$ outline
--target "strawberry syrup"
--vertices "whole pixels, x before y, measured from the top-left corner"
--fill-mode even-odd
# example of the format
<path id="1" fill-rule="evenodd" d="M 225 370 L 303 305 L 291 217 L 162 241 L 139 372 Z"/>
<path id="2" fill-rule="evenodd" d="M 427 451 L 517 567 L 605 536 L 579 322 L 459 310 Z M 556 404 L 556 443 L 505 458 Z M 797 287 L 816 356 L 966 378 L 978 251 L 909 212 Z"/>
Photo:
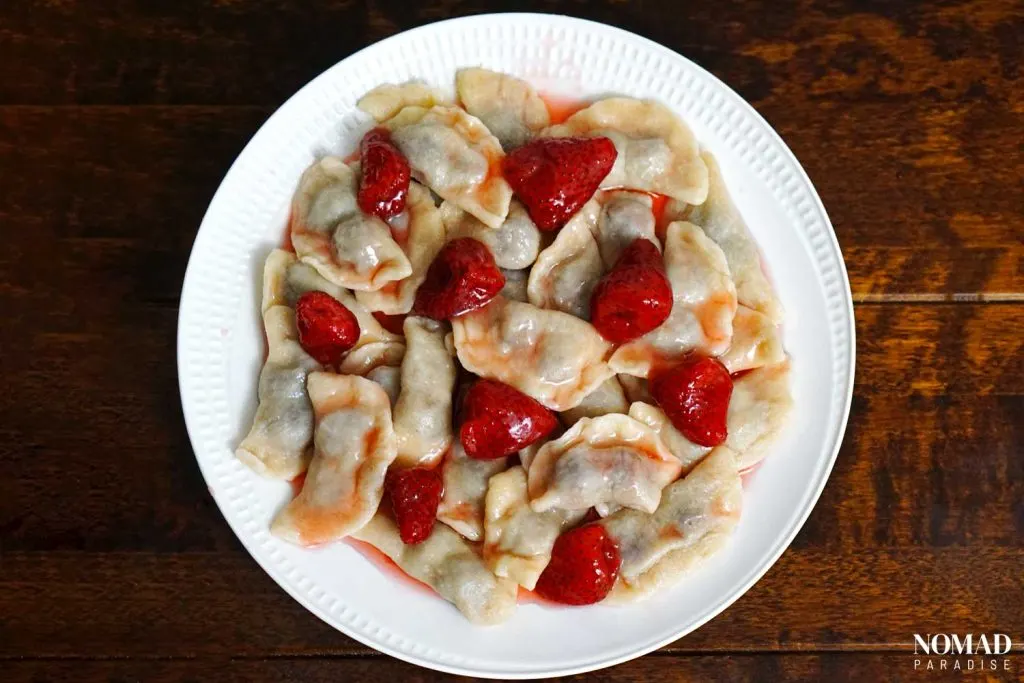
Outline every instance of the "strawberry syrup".
<path id="1" fill-rule="evenodd" d="M 350 538 L 344 540 L 364 557 L 377 567 L 382 573 L 418 591 L 428 593 L 436 596 L 437 594 L 430 586 L 412 577 L 404 571 L 390 558 L 371 544 Z"/>
<path id="2" fill-rule="evenodd" d="M 747 489 L 754 476 L 760 467 L 763 461 L 759 461 L 753 465 L 739 472 L 741 479 L 742 486 Z"/>
<path id="3" fill-rule="evenodd" d="M 588 106 L 590 102 L 549 94 L 541 94 L 540 97 L 544 102 L 548 110 L 551 124 L 557 124 L 562 123 L 573 114 Z"/>

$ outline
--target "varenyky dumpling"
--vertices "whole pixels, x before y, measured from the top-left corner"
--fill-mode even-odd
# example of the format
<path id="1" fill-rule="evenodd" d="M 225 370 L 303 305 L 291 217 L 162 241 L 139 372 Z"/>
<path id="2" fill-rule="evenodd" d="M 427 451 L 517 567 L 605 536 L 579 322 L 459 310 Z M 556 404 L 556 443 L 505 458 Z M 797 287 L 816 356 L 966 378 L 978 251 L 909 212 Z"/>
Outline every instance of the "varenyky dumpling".
<path id="1" fill-rule="evenodd" d="M 528 303 L 528 294 L 527 290 L 528 286 L 529 269 L 513 270 L 503 269 L 502 273 L 505 278 L 505 284 L 498 294 L 507 299 L 524 303 Z"/>
<path id="2" fill-rule="evenodd" d="M 584 398 L 582 402 L 572 409 L 560 413 L 560 418 L 565 425 L 571 426 L 584 417 L 592 418 L 611 413 L 626 413 L 629 408 L 629 403 L 626 399 L 622 386 L 616 377 L 611 377 Z"/>
<path id="3" fill-rule="evenodd" d="M 446 231 L 445 242 L 465 237 L 471 237 L 483 243 L 493 255 L 496 265 L 501 269 L 516 270 L 529 268 L 536 260 L 540 249 L 541 237 L 540 232 L 520 202 L 512 200 L 507 217 L 498 229 L 490 228 L 452 202 L 446 201 L 441 204 L 440 212 Z"/>
<path id="4" fill-rule="evenodd" d="M 507 620 L 514 612 L 516 607 L 517 587 L 514 581 L 494 576 L 471 544 L 445 525 L 436 523 L 430 536 L 419 544 L 407 545 L 402 542 L 396 524 L 386 516 L 379 514 L 354 534 L 354 538 L 368 543 L 380 550 L 409 575 L 433 588 L 441 597 L 450 602 L 471 622 L 481 625 L 493 625 Z"/>
<path id="5" fill-rule="evenodd" d="M 706 201 L 689 209 L 687 220 L 701 226 L 705 233 L 718 244 L 725 256 L 735 285 L 739 303 L 760 312 L 777 324 L 783 320 L 783 309 L 762 267 L 760 250 L 729 194 L 717 162 L 709 152 L 704 152 L 702 157 L 709 172 L 709 191 Z"/>
<path id="6" fill-rule="evenodd" d="M 297 261 L 294 254 L 277 248 L 268 255 L 264 268 L 261 309 L 268 346 L 268 357 L 261 372 L 258 392 L 259 402 L 252 429 L 236 451 L 237 457 L 258 472 L 271 477 L 289 479 L 305 471 L 311 456 L 309 448 L 313 437 L 313 409 L 306 392 L 307 373 L 321 368 L 299 345 L 293 307 L 300 296 L 307 291 L 323 291 L 342 301 L 356 316 L 361 329 L 361 335 L 356 347 L 342 360 L 342 371 L 358 374 L 362 370 L 402 356 L 405 347 L 400 338 L 385 331 L 374 318 L 357 304 L 349 292 L 326 280 L 311 266 Z"/>
<path id="7" fill-rule="evenodd" d="M 327 156 L 313 163 L 303 174 L 293 201 L 290 228 L 292 243 L 299 258 L 314 267 L 323 277 L 340 286 L 358 290 L 376 290 L 388 283 L 408 277 L 412 271 L 408 258 L 392 237 L 389 225 L 377 217 L 362 213 L 357 206 L 358 174 L 339 157 Z"/>
<path id="8" fill-rule="evenodd" d="M 567 410 L 577 405 L 612 374 L 606 360 L 611 347 L 589 323 L 562 312 L 542 309 L 498 296 L 486 306 L 452 319 L 455 348 L 463 367 L 479 376 L 498 380 L 514 387 L 553 410 Z"/>
<path id="9" fill-rule="evenodd" d="M 405 108 L 383 124 L 391 131 L 393 141 L 408 160 L 414 177 L 444 199 L 451 201 L 493 229 L 499 228 L 508 214 L 512 191 L 500 171 L 504 154 L 498 141 L 477 118 L 456 107 L 435 106 L 429 109 L 413 106 Z"/>
<path id="10" fill-rule="evenodd" d="M 528 474 L 531 507 L 538 512 L 553 509 L 587 509 L 599 504 L 612 503 L 650 512 L 657 508 L 663 488 L 679 476 L 682 465 L 667 449 L 652 429 L 634 419 L 622 414 L 608 414 L 597 418 L 582 418 L 561 437 L 544 445 L 532 461 Z"/>
<path id="11" fill-rule="evenodd" d="M 443 493 L 437 512 L 437 519 L 446 524 L 468 540 L 476 542 L 482 539 L 484 528 L 484 502 L 488 489 L 488 483 L 492 476 L 508 468 L 508 458 L 485 460 L 470 458 L 465 452 L 460 441 L 456 438 L 442 465 Z"/>
<path id="12" fill-rule="evenodd" d="M 260 374 L 258 393 L 259 404 L 249 433 L 236 450 L 236 456 L 254 470 L 266 476 L 289 480 L 306 470 L 310 458 L 309 447 L 313 437 L 314 416 L 313 409 L 306 391 L 306 378 L 309 373 L 320 368 L 319 364 L 304 351 L 298 342 L 294 311 L 286 306 L 274 305 L 263 314 L 264 326 L 269 348 L 268 355 Z"/>
<path id="13" fill-rule="evenodd" d="M 742 505 L 742 487 L 734 453 L 727 447 L 718 447 L 687 475 L 664 490 L 658 509 L 651 514 L 630 510 L 621 510 L 599 522 L 617 543 L 621 558 L 619 578 L 606 600 L 612 603 L 633 601 L 676 582 L 700 560 L 720 549 L 731 535 L 739 519 Z"/>
<path id="14" fill-rule="evenodd" d="M 286 541 L 305 546 L 319 545 L 345 537 L 365 525 L 375 514 L 382 497 L 385 474 L 396 453 L 389 400 L 382 388 L 373 381 L 357 376 L 314 372 L 308 376 L 307 389 L 316 417 L 313 457 L 300 493 L 276 516 L 271 526 L 271 533 Z"/>
<path id="15" fill-rule="evenodd" d="M 656 235 L 656 223 L 652 208 L 653 200 L 648 194 L 625 191 L 612 191 L 605 194 L 602 203 L 600 216 L 594 232 L 605 269 L 611 269 L 625 249 L 637 238 L 644 238 L 650 241 L 660 249 L 661 245 Z"/>
<path id="16" fill-rule="evenodd" d="M 609 362 L 615 372 L 646 377 L 654 365 L 679 359 L 690 351 L 697 350 L 710 355 L 718 355 L 729 348 L 733 334 L 732 322 L 737 309 L 736 294 L 724 256 L 716 244 L 707 237 L 699 227 L 687 222 L 673 222 L 668 226 L 664 254 L 666 272 L 673 291 L 673 307 L 669 318 L 659 327 L 640 338 L 619 347 Z"/>
<path id="17" fill-rule="evenodd" d="M 377 291 L 356 291 L 356 297 L 363 306 L 371 311 L 378 311 L 392 315 L 408 313 L 412 308 L 416 293 L 426 276 L 427 269 L 446 242 L 445 231 L 441 216 L 428 190 L 417 183 L 410 183 L 407 201 L 408 223 L 404 238 L 399 243 L 410 263 L 411 273 L 403 279 L 387 283 Z"/>
<path id="18" fill-rule="evenodd" d="M 527 493 L 527 476 L 523 467 L 517 466 L 491 477 L 486 493 L 483 558 L 495 576 L 510 579 L 531 591 L 550 560 L 553 545 L 560 534 L 582 519 L 587 511 L 554 509 L 539 513 L 532 510 Z"/>
<path id="19" fill-rule="evenodd" d="M 265 309 L 272 305 L 286 305 L 293 308 L 301 295 L 310 291 L 323 291 L 338 300 L 355 315 L 360 328 L 360 335 L 356 344 L 343 359 L 339 368 L 339 373 L 364 375 L 378 366 L 394 366 L 401 362 L 406 347 L 401 336 L 386 331 L 372 314 L 361 305 L 351 292 L 325 279 L 310 265 L 297 260 L 294 254 L 277 248 L 268 256 L 264 270 L 263 305 Z"/>
<path id="20" fill-rule="evenodd" d="M 399 397 L 401 385 L 401 368 L 393 366 L 379 366 L 366 373 L 365 377 L 375 382 L 380 385 L 387 395 L 393 411 Z"/>
<path id="21" fill-rule="evenodd" d="M 585 320 L 590 320 L 590 301 L 593 290 L 605 271 L 594 232 L 601 206 L 595 201 L 591 200 L 580 209 L 558 233 L 551 245 L 541 251 L 530 272 L 527 290 L 530 303 L 537 307 L 564 312 Z"/>
<path id="22" fill-rule="evenodd" d="M 653 429 L 667 448 L 680 462 L 684 474 L 688 472 L 708 454 L 713 449 L 693 443 L 674 427 L 668 417 L 659 407 L 645 402 L 635 402 L 628 409 L 629 416 Z"/>
<path id="23" fill-rule="evenodd" d="M 648 381 L 644 378 L 634 376 L 626 374 L 618 374 L 616 377 L 622 387 L 624 394 L 630 404 L 637 402 L 645 402 L 653 405 L 655 402 L 649 391 Z"/>
<path id="24" fill-rule="evenodd" d="M 415 81 L 410 81 L 402 84 L 383 84 L 366 93 L 357 103 L 357 107 L 369 114 L 378 122 L 383 122 L 393 117 L 406 107 L 413 106 L 431 109 L 434 105 L 442 105 L 449 104 L 446 96 L 439 90 L 421 82 Z"/>
<path id="25" fill-rule="evenodd" d="M 699 154 L 699 146 L 693 134 L 681 119 L 665 106 L 653 101 L 619 97 L 601 100 L 570 116 L 564 123 L 552 126 L 544 131 L 542 135 L 558 137 L 585 136 L 604 136 L 610 138 L 615 145 L 618 154 L 613 168 L 601 183 L 602 188 L 627 188 L 663 194 L 691 204 L 701 204 L 708 194 L 708 171 Z"/>
<path id="26" fill-rule="evenodd" d="M 521 449 L 518 453 L 520 463 L 524 470 L 528 471 L 533 460 L 540 449 L 547 441 L 543 439 Z M 559 430 L 556 427 L 556 434 Z"/>
<path id="27" fill-rule="evenodd" d="M 427 318 L 410 316 L 403 323 L 407 348 L 401 367 L 401 388 L 394 410 L 394 428 L 397 446 L 397 463 L 405 467 L 431 465 L 438 462 L 451 445 L 453 437 L 452 414 L 452 399 L 456 376 L 456 369 L 452 353 L 445 341 L 447 330 L 443 324 Z"/>
<path id="28" fill-rule="evenodd" d="M 789 386 L 789 362 L 754 369 L 735 380 L 727 416 L 727 428 L 728 434 L 725 445 L 736 452 L 739 470 L 746 470 L 760 462 L 766 455 L 769 447 L 783 427 L 793 404 Z"/>
<path id="29" fill-rule="evenodd" d="M 544 102 L 532 87 L 524 80 L 505 74 L 481 68 L 460 69 L 456 75 L 456 87 L 458 98 L 468 112 L 481 120 L 500 142 L 504 150 L 508 151 L 524 144 L 550 124 L 549 113 Z"/>
<path id="30" fill-rule="evenodd" d="M 767 316 L 743 305 L 738 305 L 733 322 L 733 337 L 729 349 L 718 358 L 731 374 L 781 362 L 786 358 L 779 331 L 775 323 Z"/>

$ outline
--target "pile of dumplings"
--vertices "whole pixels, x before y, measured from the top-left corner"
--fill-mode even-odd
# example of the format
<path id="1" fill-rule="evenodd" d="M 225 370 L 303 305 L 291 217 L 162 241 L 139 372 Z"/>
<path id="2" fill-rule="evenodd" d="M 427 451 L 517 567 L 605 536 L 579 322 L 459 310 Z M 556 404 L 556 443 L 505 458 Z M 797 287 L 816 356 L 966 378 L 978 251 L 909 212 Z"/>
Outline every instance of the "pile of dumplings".
<path id="1" fill-rule="evenodd" d="M 523 79 L 474 67 L 456 74 L 457 101 L 422 83 L 379 86 L 357 105 L 389 132 L 413 170 L 406 211 L 388 222 L 361 212 L 356 201 L 359 165 L 332 155 L 318 160 L 299 179 L 289 225 L 292 250 L 275 249 L 265 263 L 261 311 L 269 349 L 258 385 L 259 403 L 251 431 L 237 448 L 237 457 L 264 476 L 287 480 L 306 474 L 300 493 L 272 519 L 273 535 L 307 547 L 351 537 L 379 548 L 407 573 L 430 586 L 476 624 L 497 624 L 515 612 L 518 587 L 533 588 L 549 559 L 554 541 L 593 509 L 621 552 L 621 570 L 608 602 L 632 601 L 675 583 L 699 560 L 721 549 L 738 522 L 742 500 L 741 475 L 762 460 L 790 411 L 789 365 L 779 333 L 783 310 L 761 266 L 759 250 L 725 187 L 718 166 L 679 117 L 658 102 L 618 97 L 599 100 L 552 126 L 544 100 Z M 503 154 L 536 136 L 608 136 L 619 156 L 597 193 L 554 235 L 539 231 L 500 173 Z M 590 292 L 635 237 L 647 237 L 661 249 L 673 296 L 672 314 L 659 328 L 615 348 L 589 324 Z M 563 432 L 507 458 L 480 461 L 467 456 L 455 432 L 459 388 L 475 375 L 507 383 L 559 414 Z M 717 357 L 735 377 L 725 444 L 712 449 L 694 444 L 674 427 L 646 390 L 650 370 L 694 351 Z M 445 322 L 408 315 L 431 262 L 446 242 L 470 236 L 485 244 L 507 279 L 502 293 L 488 305 Z M 444 490 L 433 533 L 419 545 L 403 545 L 394 521 L 379 508 L 389 467 L 441 466 Z M 310 290 L 330 293 L 357 317 L 360 339 L 336 368 L 323 368 L 299 345 L 294 310 L 297 299 Z M 388 331 L 375 313 L 406 318 Z M 660 222 L 653 209 L 656 194 L 668 198 Z"/>

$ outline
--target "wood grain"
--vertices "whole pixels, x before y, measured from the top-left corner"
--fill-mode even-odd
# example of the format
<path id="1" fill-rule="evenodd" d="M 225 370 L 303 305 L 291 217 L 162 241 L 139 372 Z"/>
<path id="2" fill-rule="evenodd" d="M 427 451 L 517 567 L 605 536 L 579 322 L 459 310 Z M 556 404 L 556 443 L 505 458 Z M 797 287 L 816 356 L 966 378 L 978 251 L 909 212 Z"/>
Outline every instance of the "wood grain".
<path id="1" fill-rule="evenodd" d="M 1024 351 L 1024 306 L 1015 305 L 865 306 L 858 309 L 858 376 L 848 434 L 828 487 L 797 542 L 808 546 L 853 547 L 861 543 L 947 545 L 977 541 L 1000 545 L 1024 546 L 1024 465 L 1018 456 L 1024 444 Z M 199 552 L 234 550 L 238 547 L 210 497 L 195 464 L 180 415 L 174 376 L 175 310 L 122 298 L 120 317 L 105 321 L 106 333 L 71 333 L 44 320 L 34 321 L 33 356 L 19 373 L 17 357 L 0 355 L 9 390 L 0 396 L 1 452 L 12 478 L 0 480 L 0 526 L 6 551 L 90 551 Z M 136 338 L 140 324 L 149 332 L 131 343 L 137 355 L 130 364 L 109 352 L 110 338 Z M 18 327 L 6 326 L 0 329 L 0 346 L 9 347 L 20 339 Z M 47 396 L 61 396 L 60 420 L 55 420 Z M 75 372 L 49 370 L 74 366 Z"/>
<path id="2" fill-rule="evenodd" d="M 673 646 L 678 652 L 880 647 L 909 643 L 915 628 L 945 621 L 951 629 L 1015 623 L 1024 609 L 1020 565 L 1024 560 L 1024 472 L 1020 457 L 1024 419 L 1024 374 L 1021 370 L 1024 306 L 1013 305 L 867 306 L 858 309 L 859 375 L 849 433 L 826 492 L 790 551 L 743 599 L 704 628 Z M 239 547 L 206 492 L 175 414 L 160 417 L 157 404 L 121 407 L 121 400 L 137 381 L 135 372 L 112 373 L 84 364 L 76 384 L 56 387 L 75 396 L 55 425 L 44 411 L 22 416 L 19 434 L 35 435 L 35 447 L 5 456 L 18 485 L 0 495 L 0 526 L 4 531 L 4 570 L 0 578 L 0 614 L 11 615 L 0 626 L 0 656 L 31 650 L 44 656 L 170 656 L 322 653 L 345 654 L 368 651 L 317 621 L 275 585 Z M 174 311 L 158 307 L 149 357 L 170 359 L 173 349 Z M 81 358 L 102 357 L 104 339 L 86 337 L 75 340 Z M 103 440 L 105 457 L 68 458 L 66 454 Z M 44 337 L 39 347 L 47 358 L 67 348 L 61 339 L 52 348 Z M 12 387 L 12 396 L 31 389 L 31 374 Z M 157 450 L 139 442 L 141 436 L 164 445 Z"/>
<path id="3" fill-rule="evenodd" d="M 1018 229 L 1024 219 L 1024 155 L 1018 139 L 1024 118 L 1018 78 L 1019 51 L 1012 48 L 1024 25 L 1012 2 L 979 2 L 911 9 L 877 6 L 867 11 L 853 3 L 745 3 L 699 8 L 683 22 L 657 21 L 672 9 L 665 3 L 596 3 L 587 13 L 656 39 L 705 65 L 749 99 L 776 126 L 808 170 L 834 220 L 858 299 L 871 301 L 909 294 L 931 294 L 943 298 L 986 295 L 1024 301 L 1024 248 Z M 88 3 L 68 2 L 13 9 L 6 25 L 12 58 L 0 61 L 0 102 L 15 104 L 207 104 L 254 105 L 265 115 L 314 74 L 366 44 L 407 26 L 476 7 L 462 3 L 427 3 L 410 12 L 392 2 L 322 4 L 315 9 L 278 0 L 253 3 L 194 3 L 194 16 L 184 17 L 169 4 L 120 1 L 97 8 Z M 29 139 L 60 145 L 70 129 L 110 140 L 108 126 L 129 136 L 151 128 L 153 148 L 190 151 L 197 142 L 188 128 L 193 116 L 222 120 L 211 161 L 224 169 L 259 124 L 261 114 L 239 122 L 238 113 L 173 109 L 157 111 L 60 112 L 68 119 L 55 121 L 35 110 L 6 113 Z M 27 63 L 47 71 L 37 77 L 3 78 L 3 69 L 23 69 L 22 50 L 44 55 Z M 219 174 L 190 186 L 212 196 Z M 61 33 L 59 43 L 38 33 L 48 24 Z M 194 213 L 206 203 L 201 200 L 179 204 Z M 93 145 L 78 148 L 90 164 Z M 186 216 L 168 215 L 166 220 L 185 223 Z M 150 114 L 154 120 L 117 120 Z M 752 14 L 771 18 L 744 22 Z"/>
<path id="4" fill-rule="evenodd" d="M 985 674 L 947 671 L 926 671 L 927 658 L 917 658 L 911 653 L 792 655 L 669 656 L 653 655 L 594 673 L 548 680 L 565 682 L 586 680 L 601 683 L 637 683 L 643 681 L 658 681 L 666 683 L 695 683 L 713 680 L 759 683 L 780 683 L 818 681 L 861 683 L 868 681 L 879 683 L 920 679 L 940 683 L 968 680 L 1001 681 L 1019 680 L 1019 663 L 1011 657 L 1007 672 L 1005 659 L 995 660 L 996 671 L 987 670 Z M 138 661 L 31 661 L 6 664 L 6 680 L 12 683 L 47 681 L 72 681 L 79 683 L 98 681 L 169 683 L 217 681 L 228 683 L 257 681 L 278 682 L 335 683 L 339 681 L 424 683 L 428 681 L 461 681 L 480 680 L 428 671 L 395 660 L 363 657 L 332 659 L 296 659 L 292 658 L 219 660 L 215 659 Z M 915 670 L 915 659 L 920 660 Z"/>
<path id="5" fill-rule="evenodd" d="M 315 618 L 274 584 L 243 551 L 218 553 L 5 553 L 0 589 L 0 659 L 30 656 L 94 658 L 231 656 L 344 656 L 371 652 Z M 914 632 L 991 632 L 995 627 L 1018 633 L 1023 606 L 1019 566 L 1024 562 L 1024 548 L 977 545 L 970 547 L 929 548 L 861 546 L 845 550 L 790 549 L 758 584 L 720 616 L 662 651 L 673 653 L 829 651 L 912 651 Z M 1024 650 L 1017 641 L 1014 652 Z"/>

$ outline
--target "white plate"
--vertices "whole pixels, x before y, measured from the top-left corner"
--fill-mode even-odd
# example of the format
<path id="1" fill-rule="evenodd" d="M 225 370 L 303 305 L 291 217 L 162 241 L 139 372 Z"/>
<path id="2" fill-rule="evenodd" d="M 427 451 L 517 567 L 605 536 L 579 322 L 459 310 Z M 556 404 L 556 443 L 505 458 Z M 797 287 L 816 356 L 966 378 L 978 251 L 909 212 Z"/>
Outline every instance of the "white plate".
<path id="1" fill-rule="evenodd" d="M 369 646 L 409 662 L 454 673 L 503 678 L 525 678 L 569 674 L 609 666 L 649 652 L 701 626 L 732 603 L 766 572 L 793 539 L 822 491 L 838 450 L 850 407 L 854 366 L 854 328 L 849 282 L 832 226 L 810 181 L 782 140 L 748 104 L 708 72 L 660 45 L 616 28 L 561 16 L 510 14 L 472 17 L 436 23 L 386 39 L 338 63 L 298 92 L 269 119 L 238 157 L 212 201 L 196 239 L 183 285 L 178 336 L 179 381 L 185 418 L 196 456 L 216 503 L 248 551 L 287 592 L 324 621 Z M 250 426 L 263 350 L 258 296 L 263 259 L 283 238 L 290 197 L 302 170 L 320 153 L 352 151 L 370 121 L 354 107 L 357 99 L 377 84 L 418 78 L 451 89 L 457 67 L 480 65 L 525 77 L 546 93 L 575 98 L 613 93 L 658 99 L 678 112 L 719 160 L 729 188 L 759 242 L 786 310 L 785 344 L 794 361 L 793 389 L 796 405 L 788 431 L 746 487 L 743 516 L 731 545 L 674 589 L 633 607 L 553 608 L 524 603 L 509 623 L 490 629 L 471 626 L 454 608 L 385 574 L 344 542 L 319 550 L 302 550 L 272 538 L 266 529 L 274 513 L 291 495 L 288 484 L 262 479 L 232 457 L 234 448 Z"/>

